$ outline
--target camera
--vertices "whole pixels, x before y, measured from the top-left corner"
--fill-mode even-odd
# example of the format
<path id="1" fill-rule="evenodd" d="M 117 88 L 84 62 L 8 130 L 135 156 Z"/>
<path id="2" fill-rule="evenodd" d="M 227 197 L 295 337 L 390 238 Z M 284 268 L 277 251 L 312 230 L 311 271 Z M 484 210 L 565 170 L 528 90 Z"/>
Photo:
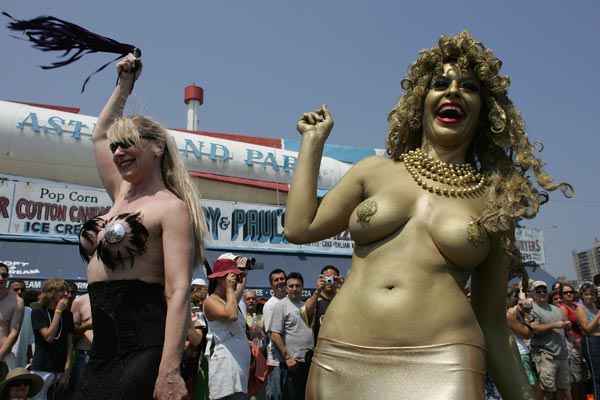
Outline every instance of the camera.
<path id="1" fill-rule="evenodd" d="M 527 298 L 521 304 L 521 306 L 524 312 L 529 312 L 532 310 L 533 306 L 533 299 Z"/>
<path id="2" fill-rule="evenodd" d="M 334 285 L 335 281 L 334 276 L 324 276 L 324 285 L 330 286 Z"/>
<path id="3" fill-rule="evenodd" d="M 256 260 L 253 256 L 252 258 L 247 259 L 246 265 L 246 269 L 249 270 L 260 270 L 264 269 L 264 263 L 260 262 L 256 262 Z"/>

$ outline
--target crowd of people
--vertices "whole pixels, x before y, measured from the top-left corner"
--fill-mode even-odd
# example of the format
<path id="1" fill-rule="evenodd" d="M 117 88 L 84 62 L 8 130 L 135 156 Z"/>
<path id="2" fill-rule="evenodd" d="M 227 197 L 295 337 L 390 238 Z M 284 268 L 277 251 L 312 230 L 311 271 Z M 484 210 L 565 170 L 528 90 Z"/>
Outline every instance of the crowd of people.
<path id="1" fill-rule="evenodd" d="M 79 362 L 79 357 L 85 354 L 91 343 L 92 327 L 88 321 L 83 321 L 82 316 L 86 314 L 84 303 L 87 296 L 80 296 L 75 302 L 77 287 L 74 283 L 55 278 L 45 280 L 40 292 L 28 294 L 25 281 L 18 279 L 9 279 L 9 268 L 0 262 L 0 311 L 3 323 L 1 330 L 0 378 L 5 379 L 4 392 L 0 392 L 0 398 L 69 399 L 84 365 Z M 9 396 L 8 392 L 21 384 L 29 387 L 28 397 L 17 397 L 23 392 L 17 391 Z"/>
<path id="2" fill-rule="evenodd" d="M 253 399 L 262 400 L 303 399 L 313 351 L 326 310 L 345 280 L 334 265 L 323 266 L 311 298 L 303 299 L 304 280 L 301 273 L 275 269 L 268 275 L 273 295 L 270 299 L 258 298 L 255 291 L 246 289 L 247 258 L 225 252 L 214 264 L 207 279 L 192 279 L 187 334 L 182 350 L 183 354 L 180 369 L 190 399 L 198 400 L 219 399 Z M 4 294 L 0 293 L 0 309 L 9 322 L 1 347 L 10 349 L 2 358 L 3 374 L 0 378 L 0 399 L 75 399 L 77 386 L 93 351 L 94 330 L 89 294 L 85 293 L 77 296 L 77 288 L 73 283 L 56 278 L 45 281 L 40 292 L 28 291 L 23 280 L 9 279 L 7 266 L 0 264 L 0 288 L 4 288 Z M 122 396 L 117 398 L 143 398 Z"/>
<path id="3" fill-rule="evenodd" d="M 180 369 L 190 400 L 222 399 L 250 399 L 263 400 L 304 399 L 312 357 L 327 308 L 345 281 L 336 266 L 323 266 L 311 297 L 303 298 L 304 280 L 301 273 L 274 269 L 269 275 L 271 298 L 258 298 L 255 291 L 246 288 L 247 259 L 225 252 L 214 264 L 208 279 L 191 280 L 190 318 Z M 7 266 L 0 264 L 0 310 L 7 319 L 0 349 L 9 348 L 0 361 L 0 399 L 74 399 L 76 386 L 88 361 L 93 340 L 93 326 L 89 296 L 86 292 L 76 297 L 77 287 L 71 282 L 55 278 L 45 281 L 40 292 L 29 291 L 21 279 L 9 279 Z M 507 287 L 506 318 L 517 346 L 528 381 L 537 399 L 585 400 L 600 393 L 600 318 L 598 288 L 594 282 L 585 282 L 577 288 L 567 282 L 557 282 L 550 287 L 545 282 L 530 280 L 525 286 L 520 283 Z M 502 399 L 491 379 L 487 379 L 486 394 L 488 399 Z M 600 274 L 594 280 L 600 284 Z"/>
<path id="4" fill-rule="evenodd" d="M 271 298 L 258 298 L 255 291 L 246 288 L 247 259 L 225 252 L 214 264 L 208 279 L 191 280 L 190 317 L 180 370 L 190 400 L 222 399 L 250 399 L 263 400 L 304 399 L 312 357 L 327 308 L 345 281 L 336 266 L 323 266 L 311 297 L 303 298 L 304 280 L 301 273 L 274 269 L 269 275 Z M 0 361 L 0 399 L 71 399 L 89 359 L 94 333 L 88 293 L 77 296 L 77 287 L 71 282 L 55 278 L 45 281 L 40 292 L 29 291 L 21 279 L 9 279 L 7 266 L 0 264 L 0 310 L 7 319 L 0 349 L 9 348 Z M 567 282 L 556 282 L 550 288 L 545 282 L 531 280 L 525 285 L 520 282 L 507 288 L 506 316 L 528 380 L 536 399 L 585 400 L 600 393 L 600 318 L 598 288 L 594 282 L 584 282 L 577 288 Z M 502 399 L 491 379 L 487 380 L 486 393 L 487 399 Z M 594 280 L 600 284 L 600 274 Z"/>
<path id="5" fill-rule="evenodd" d="M 537 399 L 554 399 L 585 400 L 591 398 L 600 398 L 600 330 L 599 293 L 600 275 L 596 275 L 593 282 L 584 282 L 577 288 L 567 282 L 556 282 L 550 287 L 543 281 L 530 280 L 526 285 L 516 284 L 507 288 L 506 313 L 507 320 L 519 352 L 529 382 Z M 501 399 L 492 381 L 487 380 L 486 393 L 488 399 Z"/>

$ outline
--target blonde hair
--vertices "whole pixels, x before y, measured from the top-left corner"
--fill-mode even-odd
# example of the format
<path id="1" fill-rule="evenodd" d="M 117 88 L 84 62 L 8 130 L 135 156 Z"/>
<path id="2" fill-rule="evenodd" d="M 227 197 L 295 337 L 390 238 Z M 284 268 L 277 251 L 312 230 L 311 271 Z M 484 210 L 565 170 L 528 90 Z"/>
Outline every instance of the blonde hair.
<path id="1" fill-rule="evenodd" d="M 389 130 L 386 145 L 388 154 L 395 160 L 399 160 L 401 154 L 421 146 L 422 136 L 422 121 L 424 101 L 432 82 L 444 73 L 443 64 L 452 63 L 462 70 L 472 69 L 481 84 L 482 110 L 478 130 L 467 153 L 467 162 L 471 164 L 485 176 L 488 183 L 484 209 L 481 217 L 476 220 L 489 234 L 501 234 L 504 249 L 517 263 L 521 263 L 521 255 L 516 247 L 513 235 L 509 234 L 519 218 L 533 218 L 538 212 L 540 206 L 548 200 L 548 191 L 561 190 L 566 197 L 573 197 L 573 188 L 569 183 L 555 183 L 551 176 L 542 170 L 543 162 L 534 155 L 534 151 L 540 152 L 544 147 L 540 144 L 533 145 L 529 142 L 520 113 L 508 97 L 507 92 L 510 82 L 508 77 L 498 75 L 503 63 L 465 30 L 455 37 L 441 36 L 437 47 L 420 51 L 420 56 L 409 68 L 407 76 L 401 83 L 404 94 L 388 115 Z M 532 174 L 541 191 L 536 188 L 528 173 Z"/>
<path id="2" fill-rule="evenodd" d="M 47 307 L 52 301 L 57 293 L 61 290 L 67 290 L 67 285 L 65 281 L 61 279 L 57 278 L 52 278 L 45 281 L 42 287 L 41 292 L 39 296 L 39 302 L 42 306 Z"/>
<path id="3" fill-rule="evenodd" d="M 174 139 L 168 133 L 165 127 L 156 121 L 140 115 L 135 115 L 127 117 L 121 117 L 114 121 L 107 133 L 109 142 L 122 141 L 129 141 L 138 146 L 142 137 L 152 141 L 164 144 L 164 150 L 161 160 L 161 172 L 164 183 L 168 190 L 185 202 L 188 207 L 193 224 L 195 252 L 194 267 L 200 264 L 204 257 L 204 246 L 203 241 L 208 231 L 200 200 L 200 196 L 190 178 L 180 156 Z"/>

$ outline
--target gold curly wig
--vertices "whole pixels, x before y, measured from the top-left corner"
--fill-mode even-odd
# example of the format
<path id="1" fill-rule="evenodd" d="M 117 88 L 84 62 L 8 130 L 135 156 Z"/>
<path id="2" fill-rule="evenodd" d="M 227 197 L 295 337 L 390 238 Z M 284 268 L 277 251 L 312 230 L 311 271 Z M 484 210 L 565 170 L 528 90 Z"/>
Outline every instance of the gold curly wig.
<path id="1" fill-rule="evenodd" d="M 542 150 L 541 143 L 537 149 L 528 139 L 520 113 L 508 97 L 507 92 L 510 82 L 508 77 L 498 75 L 503 63 L 465 30 L 455 37 L 441 36 L 437 47 L 420 51 L 420 56 L 409 68 L 407 76 L 400 84 L 405 93 L 388 115 L 389 130 L 386 145 L 388 154 L 395 160 L 399 160 L 402 154 L 413 149 L 420 148 L 422 139 L 422 121 L 424 101 L 433 79 L 443 75 L 443 65 L 450 62 L 463 70 L 472 69 L 481 83 L 482 110 L 478 130 L 468 151 L 466 161 L 483 174 L 487 180 L 485 207 L 481 217 L 475 221 L 489 234 L 502 234 L 504 250 L 519 263 L 521 258 L 511 231 L 519 218 L 534 218 L 542 204 L 548 200 L 547 191 L 561 190 L 566 197 L 573 197 L 573 188 L 567 183 L 555 183 L 551 176 L 542 170 L 544 163 L 533 154 Z M 529 175 L 533 175 L 536 183 L 543 190 L 538 190 Z"/>

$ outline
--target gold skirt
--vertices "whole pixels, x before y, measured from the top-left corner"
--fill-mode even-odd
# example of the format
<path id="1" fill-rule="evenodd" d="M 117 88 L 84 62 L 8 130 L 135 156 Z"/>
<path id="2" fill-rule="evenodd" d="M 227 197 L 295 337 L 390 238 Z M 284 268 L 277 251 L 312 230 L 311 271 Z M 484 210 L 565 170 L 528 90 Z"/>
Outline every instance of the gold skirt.
<path id="1" fill-rule="evenodd" d="M 381 399 L 399 400 L 432 399 L 455 400 L 485 400 L 485 349 L 480 346 L 462 343 L 408 347 L 374 347 L 358 346 L 328 339 L 320 338 L 312 360 L 306 392 L 306 400 L 320 400 L 341 399 L 348 400 Z"/>

